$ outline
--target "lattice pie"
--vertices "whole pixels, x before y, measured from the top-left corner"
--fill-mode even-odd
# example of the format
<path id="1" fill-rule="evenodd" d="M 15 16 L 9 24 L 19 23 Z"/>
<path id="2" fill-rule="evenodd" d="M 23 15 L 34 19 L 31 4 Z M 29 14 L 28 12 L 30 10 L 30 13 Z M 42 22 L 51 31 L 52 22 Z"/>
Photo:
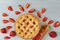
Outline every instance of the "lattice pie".
<path id="1" fill-rule="evenodd" d="M 15 25 L 15 29 L 17 34 L 19 37 L 27 39 L 35 37 L 38 33 L 40 29 L 40 23 L 36 16 L 35 16 L 31 14 L 24 14 L 20 16 L 19 16 L 16 21 Z"/>

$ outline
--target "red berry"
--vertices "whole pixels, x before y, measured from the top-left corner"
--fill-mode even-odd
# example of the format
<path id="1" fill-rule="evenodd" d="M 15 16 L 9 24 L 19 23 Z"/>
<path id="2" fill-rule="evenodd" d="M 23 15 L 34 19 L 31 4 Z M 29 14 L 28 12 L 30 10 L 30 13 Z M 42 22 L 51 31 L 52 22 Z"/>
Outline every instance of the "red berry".
<path id="1" fill-rule="evenodd" d="M 51 38 L 55 38 L 57 35 L 55 31 L 53 31 L 49 33 L 49 35 Z"/>
<path id="2" fill-rule="evenodd" d="M 24 11 L 24 8 L 20 5 L 19 4 L 19 9 L 22 11 Z"/>
<path id="3" fill-rule="evenodd" d="M 59 23 L 58 21 L 54 23 L 54 27 L 58 27 L 60 25 L 60 21 Z"/>
<path id="4" fill-rule="evenodd" d="M 12 26 L 7 26 L 6 28 L 7 30 L 12 28 Z"/>
<path id="5" fill-rule="evenodd" d="M 50 24 L 51 24 L 55 21 L 51 20 L 47 23 Z"/>
<path id="6" fill-rule="evenodd" d="M 12 18 L 9 18 L 9 21 L 13 23 L 16 21 Z"/>
<path id="7" fill-rule="evenodd" d="M 15 37 L 13 36 L 17 36 L 16 35 L 15 31 L 11 31 L 10 34 L 10 36 Z"/>
<path id="8" fill-rule="evenodd" d="M 4 39 L 10 39 L 10 37 L 9 36 L 5 36 Z"/>
<path id="9" fill-rule="evenodd" d="M 44 17 L 43 20 L 43 22 L 46 22 L 48 18 L 46 17 Z"/>
<path id="10" fill-rule="evenodd" d="M 7 32 L 6 28 L 2 28 L 1 31 L 1 33 L 7 33 Z"/>
<path id="11" fill-rule="evenodd" d="M 35 40 L 41 40 L 42 39 L 40 34 L 39 33 L 32 39 Z"/>
<path id="12" fill-rule="evenodd" d="M 30 7 L 30 4 L 28 3 L 25 5 L 26 9 Z"/>
<path id="13" fill-rule="evenodd" d="M 14 11 L 13 10 L 12 6 L 8 6 L 8 10 L 10 11 Z"/>
<path id="14" fill-rule="evenodd" d="M 42 14 L 45 13 L 46 9 L 44 8 L 42 8 L 41 11 Z"/>
<path id="15" fill-rule="evenodd" d="M 41 18 L 41 14 L 38 10 L 37 15 L 40 19 Z"/>
<path id="16" fill-rule="evenodd" d="M 3 17 L 7 17 L 9 15 L 7 13 L 3 13 L 2 15 Z"/>
<path id="17" fill-rule="evenodd" d="M 16 16 L 17 15 L 21 13 L 18 11 L 15 12 Z"/>
<path id="18" fill-rule="evenodd" d="M 32 13 L 36 10 L 33 8 L 31 9 L 27 12 Z"/>
<path id="19" fill-rule="evenodd" d="M 3 23 L 8 23 L 10 21 L 6 20 L 3 20 Z"/>

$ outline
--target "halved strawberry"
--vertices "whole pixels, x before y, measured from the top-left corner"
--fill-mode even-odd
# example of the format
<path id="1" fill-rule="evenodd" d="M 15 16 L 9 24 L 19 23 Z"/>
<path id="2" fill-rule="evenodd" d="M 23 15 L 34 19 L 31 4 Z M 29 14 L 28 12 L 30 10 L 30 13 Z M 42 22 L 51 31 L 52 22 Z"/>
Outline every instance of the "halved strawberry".
<path id="1" fill-rule="evenodd" d="M 31 9 L 27 12 L 32 13 L 36 10 L 33 8 Z"/>
<path id="2" fill-rule="evenodd" d="M 58 34 L 54 31 L 51 31 L 49 34 L 49 35 L 51 38 L 55 38 L 57 35 Z"/>
<path id="3" fill-rule="evenodd" d="M 29 8 L 30 4 L 28 3 L 25 5 L 26 9 Z"/>
<path id="4" fill-rule="evenodd" d="M 60 25 L 60 21 L 59 23 L 58 21 L 54 23 L 54 27 L 58 27 Z"/>
<path id="5" fill-rule="evenodd" d="M 22 5 L 19 5 L 19 9 L 22 11 L 24 11 L 24 7 L 23 9 Z"/>
<path id="6" fill-rule="evenodd" d="M 6 28 L 7 30 L 12 28 L 12 26 L 7 26 Z"/>
<path id="7" fill-rule="evenodd" d="M 41 11 L 42 14 L 45 13 L 46 9 L 44 8 L 42 8 Z"/>
<path id="8" fill-rule="evenodd" d="M 4 39 L 10 39 L 10 37 L 9 36 L 5 36 Z"/>
<path id="9" fill-rule="evenodd" d="M 13 10 L 12 6 L 8 6 L 8 10 L 10 11 L 14 11 Z"/>
<path id="10" fill-rule="evenodd" d="M 51 24 L 55 21 L 51 20 L 47 23 L 50 24 Z"/>
<path id="11" fill-rule="evenodd" d="M 46 17 L 44 17 L 43 20 L 43 22 L 46 22 L 48 18 Z"/>
<path id="12" fill-rule="evenodd" d="M 12 18 L 9 18 L 9 21 L 13 23 L 16 21 Z"/>
<path id="13" fill-rule="evenodd" d="M 16 32 L 15 31 L 11 31 L 10 33 L 10 37 L 11 35 L 12 37 L 16 36 Z"/>
<path id="14" fill-rule="evenodd" d="M 16 11 L 15 12 L 16 16 L 17 15 L 21 13 L 22 12 Z"/>
<path id="15" fill-rule="evenodd" d="M 6 28 L 2 28 L 1 31 L 1 33 L 7 33 L 7 32 Z"/>
<path id="16" fill-rule="evenodd" d="M 3 19 L 3 23 L 8 23 L 9 21 L 5 19 L 4 21 Z"/>
<path id="17" fill-rule="evenodd" d="M 40 19 L 41 18 L 41 14 L 38 10 L 37 15 Z"/>
<path id="18" fill-rule="evenodd" d="M 9 15 L 7 13 L 3 13 L 2 15 L 3 17 L 7 17 Z"/>

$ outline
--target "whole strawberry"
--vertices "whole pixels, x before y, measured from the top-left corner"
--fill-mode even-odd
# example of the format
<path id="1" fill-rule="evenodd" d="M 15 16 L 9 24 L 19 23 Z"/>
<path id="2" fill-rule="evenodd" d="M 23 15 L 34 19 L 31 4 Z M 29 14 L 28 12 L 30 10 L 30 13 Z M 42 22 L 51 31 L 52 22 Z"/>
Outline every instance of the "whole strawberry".
<path id="1" fill-rule="evenodd" d="M 7 32 L 6 28 L 2 28 L 1 31 L 1 33 L 7 33 Z"/>
<path id="2" fill-rule="evenodd" d="M 15 31 L 11 31 L 10 33 L 10 37 L 11 35 L 12 37 L 16 36 L 16 32 Z"/>

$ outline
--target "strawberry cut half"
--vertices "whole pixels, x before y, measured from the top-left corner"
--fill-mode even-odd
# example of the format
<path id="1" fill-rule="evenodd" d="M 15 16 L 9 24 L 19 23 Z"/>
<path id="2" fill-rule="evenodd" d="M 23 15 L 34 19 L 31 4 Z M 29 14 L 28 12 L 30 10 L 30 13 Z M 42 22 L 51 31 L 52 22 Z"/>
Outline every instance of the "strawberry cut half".
<path id="1" fill-rule="evenodd" d="M 47 23 L 50 24 L 51 24 L 55 21 L 51 20 Z"/>
<path id="2" fill-rule="evenodd" d="M 7 17 L 9 15 L 7 13 L 3 13 L 2 15 L 3 17 Z"/>
<path id="3" fill-rule="evenodd" d="M 8 6 L 8 10 L 10 11 L 14 11 L 13 10 L 12 6 Z"/>
<path id="4" fill-rule="evenodd" d="M 33 8 L 29 10 L 28 13 L 32 13 L 36 10 Z"/>
<path id="5" fill-rule="evenodd" d="M 12 26 L 7 26 L 6 29 L 8 30 L 12 28 Z"/>
<path id="6" fill-rule="evenodd" d="M 25 5 L 26 9 L 30 7 L 30 4 L 28 3 Z"/>
<path id="7" fill-rule="evenodd" d="M 46 17 L 44 17 L 43 20 L 43 22 L 46 22 L 48 18 Z"/>
<path id="8" fill-rule="evenodd" d="M 24 9 L 22 5 L 19 5 L 19 9 L 22 11 L 24 11 Z"/>
<path id="9" fill-rule="evenodd" d="M 40 19 L 41 18 L 41 14 L 38 10 L 37 15 Z"/>
<path id="10" fill-rule="evenodd" d="M 4 21 L 3 19 L 3 23 L 8 23 L 9 21 L 5 19 Z"/>
<path id="11" fill-rule="evenodd" d="M 13 23 L 15 23 L 15 20 L 13 18 L 9 18 L 9 21 Z"/>
<path id="12" fill-rule="evenodd" d="M 54 23 L 54 27 L 56 28 L 56 27 L 60 26 L 60 21 L 59 23 L 58 21 Z"/>

